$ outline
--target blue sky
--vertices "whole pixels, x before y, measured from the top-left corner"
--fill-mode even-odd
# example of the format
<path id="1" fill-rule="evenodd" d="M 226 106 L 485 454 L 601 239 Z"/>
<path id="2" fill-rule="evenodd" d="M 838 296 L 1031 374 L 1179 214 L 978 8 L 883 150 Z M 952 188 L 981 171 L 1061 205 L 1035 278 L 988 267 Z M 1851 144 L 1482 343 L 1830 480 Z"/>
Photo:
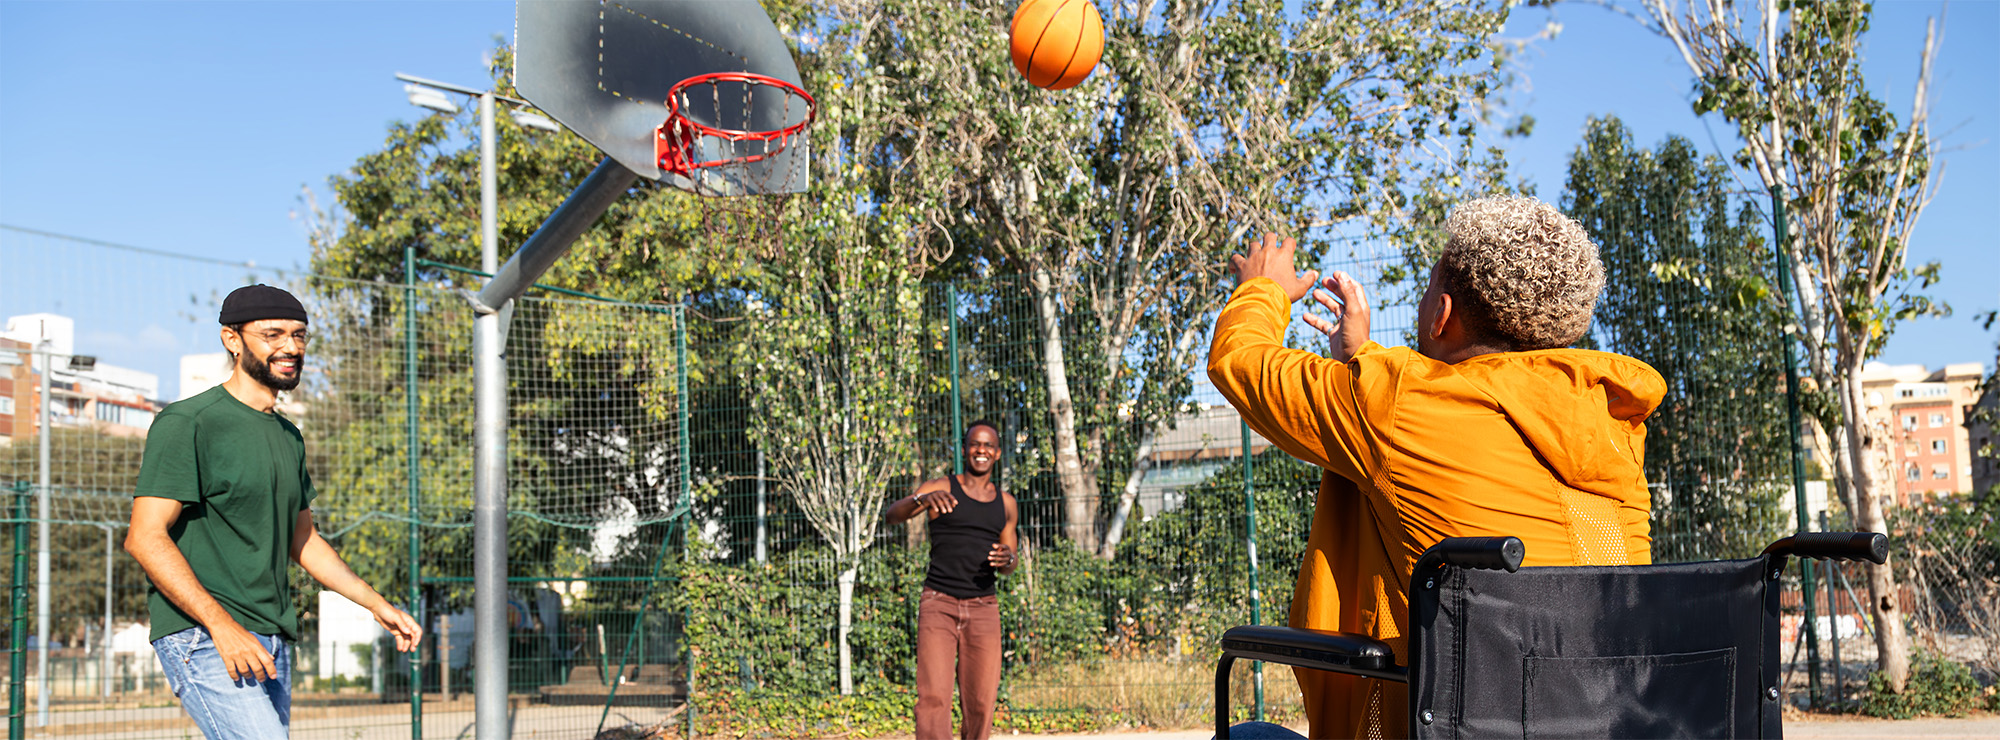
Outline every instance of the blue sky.
<path id="1" fill-rule="evenodd" d="M 325 180 L 380 145 L 390 122 L 418 117 L 392 76 L 396 71 L 475 87 L 487 80 L 483 56 L 514 27 L 512 2 L 55 2 L 0 0 L 0 224 L 270 267 L 302 268 L 309 258 L 304 223 L 294 218 L 302 186 L 327 194 Z M 1944 182 L 1911 247 L 1912 261 L 1942 260 L 1946 280 L 1933 291 L 1958 311 L 1952 318 L 1915 321 L 1900 328 L 1883 359 L 1898 363 L 1993 362 L 1995 340 L 1972 320 L 1973 313 L 2000 307 L 2000 141 L 2000 2 L 1950 4 L 1936 75 L 1934 126 L 1946 145 Z M 1527 51 L 1518 64 L 1531 85 L 1513 96 L 1516 107 L 1539 120 L 1533 138 L 1510 143 L 1509 161 L 1549 199 L 1559 198 L 1563 168 L 1587 115 L 1617 114 L 1647 147 L 1676 132 L 1712 152 L 1734 149 L 1726 123 L 1694 118 L 1685 102 L 1690 78 L 1668 43 L 1603 10 L 1579 5 L 1558 10 L 1561 34 Z M 69 295 L 62 311 L 78 318 L 79 351 L 159 374 L 171 399 L 179 353 L 214 351 L 213 325 L 154 305 L 195 289 L 177 282 L 230 279 L 242 270 L 161 268 L 167 273 L 85 283 L 113 297 Z M 1867 48 L 1870 85 L 1900 114 L 1906 111 L 1925 19 L 1945 6 L 1929 0 L 1881 1 Z M 49 286 L 24 286 L 5 277 L 48 241 L 0 233 L 0 316 L 49 309 L 65 298 Z M 1521 10 L 1507 29 L 1510 36 L 1527 36 L 1552 17 L 1544 10 Z M 58 265 L 63 270 L 143 272 L 152 261 L 98 265 Z"/>

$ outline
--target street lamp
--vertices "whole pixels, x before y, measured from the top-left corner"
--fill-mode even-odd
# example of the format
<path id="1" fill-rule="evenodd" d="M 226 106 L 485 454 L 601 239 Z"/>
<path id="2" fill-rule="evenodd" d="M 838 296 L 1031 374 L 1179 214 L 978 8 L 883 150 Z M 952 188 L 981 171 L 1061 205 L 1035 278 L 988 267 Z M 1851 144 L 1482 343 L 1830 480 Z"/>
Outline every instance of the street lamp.
<path id="1" fill-rule="evenodd" d="M 481 269 L 490 276 L 498 273 L 493 103 L 497 97 L 519 106 L 512 111 L 513 120 L 525 127 L 554 132 L 562 130 L 552 121 L 527 110 L 528 102 L 481 90 L 397 73 L 396 78 L 405 82 L 413 104 L 454 115 L 459 109 L 443 93 L 454 93 L 477 97 L 480 129 Z M 484 626 L 486 638 L 476 642 L 474 661 L 479 677 L 475 693 L 476 725 L 483 730 L 506 725 L 507 642 L 504 638 L 506 601 L 505 573 L 492 568 L 475 567 L 475 611 L 486 616 L 475 620 L 476 627 Z M 474 540 L 475 562 L 502 562 L 506 548 L 504 512 L 497 525 L 483 520 L 476 503 Z M 480 316 L 475 331 L 475 374 L 484 377 L 502 369 L 480 365 L 498 353 L 481 353 L 476 349 L 498 339 L 500 316 Z M 413 483 L 410 497 L 411 603 L 414 608 L 420 596 L 417 543 L 417 495 Z M 420 685 L 416 659 L 412 658 L 412 734 L 421 734 Z M 414 273 L 414 254 L 406 249 L 406 282 Z M 415 395 L 410 394 L 411 418 L 415 418 Z M 410 454 L 413 481 L 416 455 L 413 449 Z M 482 417 L 490 411 L 482 407 L 479 412 Z"/>
<path id="2" fill-rule="evenodd" d="M 42 339 L 32 349 L 39 366 L 37 525 L 38 543 L 36 583 L 37 646 L 37 691 L 38 705 L 36 726 L 48 726 L 52 688 L 48 680 L 48 661 L 51 637 L 50 608 L 51 561 L 50 554 L 51 488 L 51 441 L 53 428 L 51 379 L 56 353 L 50 340 Z M 95 368 L 95 356 L 67 355 L 67 368 L 72 372 L 88 372 Z M 0 367 L 21 364 L 15 352 L 0 353 Z"/>

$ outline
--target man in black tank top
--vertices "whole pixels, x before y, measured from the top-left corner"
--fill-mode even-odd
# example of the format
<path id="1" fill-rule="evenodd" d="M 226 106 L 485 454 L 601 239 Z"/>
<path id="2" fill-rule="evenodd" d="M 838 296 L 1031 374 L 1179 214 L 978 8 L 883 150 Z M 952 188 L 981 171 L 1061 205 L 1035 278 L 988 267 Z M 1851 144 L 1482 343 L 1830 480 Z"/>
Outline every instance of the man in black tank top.
<path id="1" fill-rule="evenodd" d="M 956 682 L 963 721 L 960 736 L 966 740 L 989 738 L 1001 671 L 1001 631 L 995 584 L 997 572 L 1011 574 L 1018 563 L 1016 499 L 999 489 L 991 477 L 1000 454 L 998 426 L 982 420 L 967 426 L 964 437 L 965 473 L 926 481 L 910 495 L 886 507 L 884 515 L 889 524 L 899 524 L 925 512 L 931 544 L 929 567 L 920 598 L 917 644 L 917 702 L 915 710 L 915 735 L 918 740 L 947 740 L 951 735 L 951 695 Z"/>

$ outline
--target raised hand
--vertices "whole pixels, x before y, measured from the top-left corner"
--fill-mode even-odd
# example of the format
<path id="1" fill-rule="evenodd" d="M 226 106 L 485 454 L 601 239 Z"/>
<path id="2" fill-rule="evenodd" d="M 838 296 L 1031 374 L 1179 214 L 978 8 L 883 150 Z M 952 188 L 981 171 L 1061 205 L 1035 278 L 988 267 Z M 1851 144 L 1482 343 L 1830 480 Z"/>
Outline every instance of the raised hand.
<path id="1" fill-rule="evenodd" d="M 1350 360 L 1355 352 L 1368 341 L 1371 319 L 1370 309 L 1363 289 L 1359 282 L 1345 272 L 1336 271 L 1320 282 L 1323 290 L 1313 290 L 1313 299 L 1327 312 L 1329 319 L 1314 314 L 1309 308 L 1302 315 L 1306 323 L 1328 337 L 1329 343 L 1328 357 L 1343 362 Z"/>
<path id="2" fill-rule="evenodd" d="M 1293 263 L 1297 245 L 1293 238 L 1284 238 L 1281 244 L 1277 233 L 1266 233 L 1260 244 L 1253 244 L 1244 255 L 1231 255 L 1231 266 L 1236 276 L 1238 285 L 1260 277 L 1273 278 L 1285 292 L 1289 300 L 1295 302 L 1304 297 L 1318 279 L 1317 270 L 1310 270 L 1301 278 Z"/>

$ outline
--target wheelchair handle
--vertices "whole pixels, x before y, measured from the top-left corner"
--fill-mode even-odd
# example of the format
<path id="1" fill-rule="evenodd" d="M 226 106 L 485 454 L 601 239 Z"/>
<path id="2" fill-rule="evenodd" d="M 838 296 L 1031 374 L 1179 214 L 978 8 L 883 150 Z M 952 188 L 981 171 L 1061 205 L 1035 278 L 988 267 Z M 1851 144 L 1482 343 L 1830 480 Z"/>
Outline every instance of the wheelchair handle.
<path id="1" fill-rule="evenodd" d="M 1447 538 L 1426 550 L 1420 557 L 1415 572 L 1421 573 L 1429 567 L 1440 564 L 1472 569 L 1517 571 L 1525 557 L 1525 546 L 1521 540 L 1512 536 L 1493 537 L 1467 537 Z"/>
<path id="2" fill-rule="evenodd" d="M 1825 560 L 1865 560 L 1878 564 L 1885 564 L 1888 554 L 1888 542 L 1885 534 L 1870 532 L 1804 532 L 1775 541 L 1763 551 L 1769 554 Z"/>

